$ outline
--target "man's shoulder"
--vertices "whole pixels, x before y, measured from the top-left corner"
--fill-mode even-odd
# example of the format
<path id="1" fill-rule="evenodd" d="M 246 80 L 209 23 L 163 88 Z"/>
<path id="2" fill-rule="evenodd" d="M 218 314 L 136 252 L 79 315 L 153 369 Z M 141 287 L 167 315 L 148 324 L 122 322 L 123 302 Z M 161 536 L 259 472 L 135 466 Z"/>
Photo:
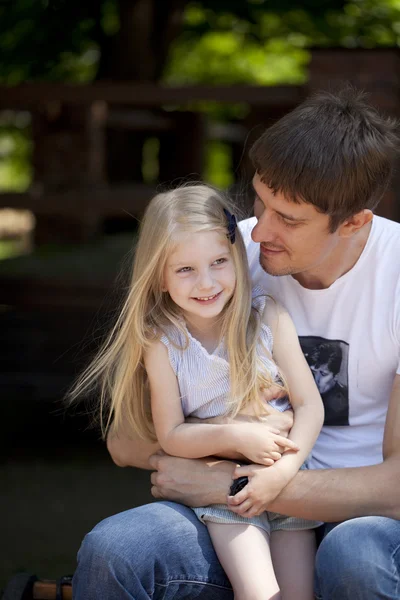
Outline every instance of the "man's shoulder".
<path id="1" fill-rule="evenodd" d="M 247 254 L 249 268 L 253 285 L 257 286 L 266 291 L 271 292 L 271 281 L 270 283 L 271 276 L 266 273 L 260 266 L 260 245 L 252 240 L 251 233 L 257 222 L 256 216 L 242 221 L 238 225 L 244 242 Z"/>
<path id="2" fill-rule="evenodd" d="M 400 223 L 377 215 L 374 215 L 374 227 L 376 238 L 387 241 L 387 240 L 391 240 L 392 243 L 400 245 Z"/>
<path id="3" fill-rule="evenodd" d="M 371 241 L 367 253 L 369 263 L 376 263 L 376 268 L 388 270 L 392 277 L 397 274 L 400 276 L 400 262 L 393 258 L 400 255 L 400 223 L 378 216 L 374 216 L 374 220 L 372 232 Z"/>
<path id="4" fill-rule="evenodd" d="M 238 226 L 243 239 L 247 254 L 249 265 L 251 272 L 255 266 L 255 265 L 259 265 L 259 244 L 253 241 L 251 237 L 251 233 L 253 229 L 257 222 L 256 216 L 239 222 Z"/>
<path id="5" fill-rule="evenodd" d="M 246 248 L 249 242 L 252 242 L 251 237 L 251 232 L 255 225 L 256 225 L 257 221 L 256 217 L 252 217 L 247 219 L 246 219 L 239 222 L 238 225 L 240 231 L 244 241 Z"/>

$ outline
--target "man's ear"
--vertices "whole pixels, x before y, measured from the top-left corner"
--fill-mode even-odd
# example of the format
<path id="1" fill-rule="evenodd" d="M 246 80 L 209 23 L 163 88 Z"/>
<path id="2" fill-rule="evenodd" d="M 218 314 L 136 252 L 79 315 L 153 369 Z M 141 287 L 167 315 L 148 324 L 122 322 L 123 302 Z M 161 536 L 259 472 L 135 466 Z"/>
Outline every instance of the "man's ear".
<path id="1" fill-rule="evenodd" d="M 373 215 L 372 211 L 368 209 L 364 209 L 359 212 L 346 219 L 339 227 L 339 232 L 342 237 L 350 237 L 355 234 L 363 228 L 366 225 L 372 221 Z"/>

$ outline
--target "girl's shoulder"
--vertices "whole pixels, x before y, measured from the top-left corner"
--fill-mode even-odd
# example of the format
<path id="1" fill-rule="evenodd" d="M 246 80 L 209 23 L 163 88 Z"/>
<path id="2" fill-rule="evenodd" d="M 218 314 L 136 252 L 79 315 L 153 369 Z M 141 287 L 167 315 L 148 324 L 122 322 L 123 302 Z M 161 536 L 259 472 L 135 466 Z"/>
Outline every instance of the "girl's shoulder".
<path id="1" fill-rule="evenodd" d="M 187 343 L 186 327 L 182 321 L 179 327 L 171 323 L 166 323 L 155 332 L 155 336 L 157 340 L 163 344 L 168 347 L 170 346 L 179 347 L 183 344 Z"/>
<path id="2" fill-rule="evenodd" d="M 261 320 L 262 328 L 267 328 L 270 332 L 273 340 L 274 339 L 278 324 L 280 318 L 287 313 L 286 309 L 276 300 L 265 292 L 261 287 L 254 287 L 252 291 L 253 298 L 252 301 L 252 306 L 256 309 L 260 316 Z"/>

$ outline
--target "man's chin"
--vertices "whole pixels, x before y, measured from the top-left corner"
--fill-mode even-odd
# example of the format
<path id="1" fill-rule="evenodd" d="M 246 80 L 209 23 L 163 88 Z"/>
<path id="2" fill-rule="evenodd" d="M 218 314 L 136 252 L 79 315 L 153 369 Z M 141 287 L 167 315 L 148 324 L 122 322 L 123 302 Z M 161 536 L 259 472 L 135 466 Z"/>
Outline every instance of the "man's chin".
<path id="1" fill-rule="evenodd" d="M 284 267 L 275 267 L 266 261 L 264 257 L 261 254 L 259 260 L 261 268 L 268 274 L 272 276 L 281 276 L 290 275 L 293 273 L 293 269 L 288 266 Z"/>

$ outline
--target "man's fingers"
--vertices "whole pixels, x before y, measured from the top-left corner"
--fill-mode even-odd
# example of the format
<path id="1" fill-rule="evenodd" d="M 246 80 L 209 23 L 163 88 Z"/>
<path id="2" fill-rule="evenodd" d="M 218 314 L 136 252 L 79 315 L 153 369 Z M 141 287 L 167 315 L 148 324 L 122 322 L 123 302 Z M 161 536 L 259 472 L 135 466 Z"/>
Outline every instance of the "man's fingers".
<path id="1" fill-rule="evenodd" d="M 162 498 L 161 494 L 159 492 L 158 488 L 156 486 L 152 486 L 151 489 L 151 493 L 154 498 Z"/>
<path id="2" fill-rule="evenodd" d="M 279 386 L 272 384 L 269 388 L 265 388 L 262 390 L 262 394 L 265 401 L 268 402 L 274 399 L 280 398 L 286 396 L 287 392 Z"/>
<path id="3" fill-rule="evenodd" d="M 249 477 L 253 475 L 253 474 L 261 469 L 266 468 L 261 465 L 256 465 L 252 464 L 254 465 L 247 465 L 241 466 L 236 467 L 232 475 L 233 479 L 236 479 L 240 477 L 245 476 Z"/>
<path id="4" fill-rule="evenodd" d="M 151 468 L 155 470 L 158 470 L 158 466 L 161 456 L 157 454 L 154 454 L 149 457 L 149 461 L 148 461 Z"/>

